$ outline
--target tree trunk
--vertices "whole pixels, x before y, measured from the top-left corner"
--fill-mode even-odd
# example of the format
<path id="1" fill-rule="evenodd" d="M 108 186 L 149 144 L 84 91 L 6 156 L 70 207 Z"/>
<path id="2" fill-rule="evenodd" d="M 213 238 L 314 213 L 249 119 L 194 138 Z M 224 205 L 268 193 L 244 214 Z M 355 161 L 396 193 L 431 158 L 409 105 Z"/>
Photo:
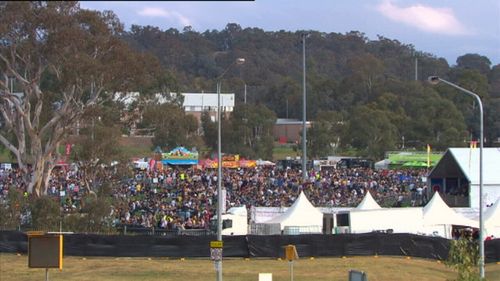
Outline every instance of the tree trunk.
<path id="1" fill-rule="evenodd" d="M 43 188 L 44 192 L 42 193 L 46 194 L 48 190 L 49 186 L 49 182 L 51 175 L 53 168 L 54 170 L 55 165 L 52 161 L 48 161 L 46 165 L 46 168 L 43 175 L 43 184 L 44 182 Z"/>
<path id="2" fill-rule="evenodd" d="M 46 195 L 46 192 L 43 192 L 41 188 L 42 188 L 44 168 L 45 166 L 45 162 L 42 157 L 36 157 L 33 169 L 33 173 L 29 186 L 28 190 L 34 191 L 34 193 L 37 197 L 43 194 Z"/>

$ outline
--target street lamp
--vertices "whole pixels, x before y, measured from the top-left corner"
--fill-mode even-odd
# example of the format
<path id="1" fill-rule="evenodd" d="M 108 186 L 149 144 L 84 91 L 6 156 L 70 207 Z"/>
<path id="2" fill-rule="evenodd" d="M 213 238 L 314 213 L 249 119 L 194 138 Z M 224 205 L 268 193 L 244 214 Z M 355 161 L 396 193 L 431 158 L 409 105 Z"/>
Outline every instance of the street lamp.
<path id="1" fill-rule="evenodd" d="M 480 276 L 483 280 L 485 278 L 484 255 L 484 238 L 483 203 L 483 137 L 483 106 L 480 97 L 476 94 L 455 84 L 445 80 L 437 76 L 431 76 L 427 79 L 431 84 L 435 85 L 442 82 L 453 87 L 462 91 L 476 99 L 479 105 L 480 113 L 480 140 L 479 173 L 479 219 L 480 223 L 479 228 L 479 242 L 480 258 L 479 262 L 480 270 Z"/>
<path id="2" fill-rule="evenodd" d="M 307 157 L 306 144 L 307 140 L 306 135 L 307 130 L 306 129 L 306 68 L 305 51 L 306 37 L 309 35 L 306 33 L 304 33 L 300 36 L 302 37 L 303 51 L 303 123 L 303 128 L 302 149 L 303 153 L 302 160 L 302 167 L 303 179 L 305 183 L 305 181 L 307 177 Z"/>
<path id="3" fill-rule="evenodd" d="M 217 77 L 217 96 L 218 102 L 217 109 L 218 131 L 218 164 L 217 187 L 217 194 L 218 198 L 217 203 L 217 240 L 222 241 L 222 203 L 223 198 L 222 193 L 222 183 L 221 185 L 222 177 L 222 172 L 221 139 L 221 110 L 220 105 L 221 83 L 223 77 L 232 66 L 236 64 L 240 65 L 246 62 L 244 58 L 238 58 L 224 70 L 222 74 Z M 217 273 L 217 280 L 222 281 L 222 259 L 215 261 L 216 265 L 215 265 Z"/>

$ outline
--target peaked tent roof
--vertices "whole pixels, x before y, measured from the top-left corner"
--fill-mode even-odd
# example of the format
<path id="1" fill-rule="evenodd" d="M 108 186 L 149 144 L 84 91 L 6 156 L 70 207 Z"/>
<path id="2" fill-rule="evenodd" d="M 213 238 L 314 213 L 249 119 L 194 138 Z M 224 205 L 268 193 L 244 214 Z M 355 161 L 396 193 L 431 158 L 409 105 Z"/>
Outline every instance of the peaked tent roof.
<path id="1" fill-rule="evenodd" d="M 457 213 L 452 209 L 444 202 L 439 194 L 439 192 L 435 192 L 432 198 L 423 209 L 423 221 L 424 225 L 461 225 L 473 227 L 478 227 L 478 222 L 474 220 L 469 219 Z"/>
<path id="2" fill-rule="evenodd" d="M 374 168 L 377 170 L 383 169 L 387 169 L 391 163 L 392 162 L 388 159 L 384 159 L 384 160 L 379 161 L 374 164 Z"/>
<path id="3" fill-rule="evenodd" d="M 302 191 L 297 200 L 293 204 L 286 212 L 264 223 L 268 224 L 275 223 L 279 223 L 282 230 L 286 226 L 318 226 L 322 227 L 323 221 L 323 213 L 314 207 L 310 202 Z"/>
<path id="4" fill-rule="evenodd" d="M 494 205 L 488 208 L 484 214 L 484 219 L 486 227 L 491 226 L 500 226 L 500 198 L 498 198 Z"/>
<path id="5" fill-rule="evenodd" d="M 381 209 L 380 205 L 374 200 L 370 192 L 368 191 L 361 202 L 360 203 L 356 208 L 358 210 L 364 210 L 377 209 Z"/>
<path id="6" fill-rule="evenodd" d="M 479 159 L 480 149 L 478 148 L 473 149 L 469 148 L 449 148 L 440 161 L 431 172 L 430 176 L 437 173 L 444 168 L 442 165 L 446 165 L 450 160 L 454 159 L 460 169 L 471 183 L 471 185 L 479 185 Z M 490 147 L 488 148 L 483 148 L 483 184 L 500 184 L 500 174 L 497 169 L 500 165 L 500 148 Z"/>

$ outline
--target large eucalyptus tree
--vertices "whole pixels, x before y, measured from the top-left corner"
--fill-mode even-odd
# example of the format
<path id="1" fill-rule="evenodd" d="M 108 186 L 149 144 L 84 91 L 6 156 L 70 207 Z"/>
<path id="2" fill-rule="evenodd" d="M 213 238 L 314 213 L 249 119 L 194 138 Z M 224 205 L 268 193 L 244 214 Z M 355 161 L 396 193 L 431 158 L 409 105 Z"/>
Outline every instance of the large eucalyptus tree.
<path id="1" fill-rule="evenodd" d="M 125 92 L 135 85 L 134 77 L 138 77 L 142 70 L 140 55 L 134 53 L 119 39 L 123 26 L 112 12 L 99 12 L 80 9 L 78 2 L 51 2 L 36 1 L 32 2 L 0 2 L 0 111 L 2 118 L 2 127 L 0 127 L 0 143 L 13 153 L 25 175 L 24 180 L 28 192 L 38 195 L 46 193 L 48 178 L 55 164 L 56 148 L 88 108 L 119 92 Z M 20 94 L 12 93 L 9 82 L 13 81 Z"/>

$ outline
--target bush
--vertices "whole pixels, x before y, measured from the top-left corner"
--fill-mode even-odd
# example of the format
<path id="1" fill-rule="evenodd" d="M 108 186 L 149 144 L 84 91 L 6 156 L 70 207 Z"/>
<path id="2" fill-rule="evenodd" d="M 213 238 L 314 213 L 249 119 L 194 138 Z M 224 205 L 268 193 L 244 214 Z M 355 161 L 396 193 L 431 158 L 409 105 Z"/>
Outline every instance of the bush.
<path id="1" fill-rule="evenodd" d="M 479 274 L 479 270 L 478 266 L 479 262 L 479 254 L 478 243 L 468 238 L 463 237 L 458 240 L 451 241 L 451 245 L 446 265 L 452 268 L 458 272 L 458 276 L 457 281 L 480 281 L 481 279 Z"/>
<path id="2" fill-rule="evenodd" d="M 90 196 L 88 196 L 82 199 L 83 203 L 80 213 L 71 214 L 66 216 L 64 222 L 64 230 L 75 232 L 96 233 L 109 233 L 113 231 L 112 223 L 110 218 L 111 206 L 110 202 L 105 198 Z"/>
<path id="3" fill-rule="evenodd" d="M 20 191 L 14 188 L 10 188 L 6 200 L 2 203 L 0 203 L 0 229 L 4 229 L 8 230 L 17 229 L 21 224 L 21 216 L 27 204 L 27 200 Z"/>
<path id="4" fill-rule="evenodd" d="M 61 218 L 60 207 L 58 202 L 54 199 L 47 196 L 42 196 L 37 198 L 33 198 L 31 203 L 32 227 L 34 230 L 53 231 L 59 230 L 59 225 Z"/>

